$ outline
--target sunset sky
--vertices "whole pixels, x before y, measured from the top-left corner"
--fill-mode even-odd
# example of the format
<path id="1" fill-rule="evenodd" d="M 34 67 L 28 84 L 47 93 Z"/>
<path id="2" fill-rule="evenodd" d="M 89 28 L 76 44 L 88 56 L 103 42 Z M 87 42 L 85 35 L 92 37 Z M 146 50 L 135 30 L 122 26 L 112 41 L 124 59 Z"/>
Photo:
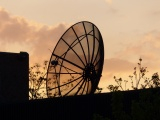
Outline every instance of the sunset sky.
<path id="1" fill-rule="evenodd" d="M 128 76 L 133 74 L 133 69 L 137 64 L 139 58 L 141 57 L 143 60 L 143 66 L 148 68 L 149 71 L 148 76 L 149 78 L 154 73 L 160 71 L 160 0 L 11 0 L 0 0 L 0 51 L 5 52 L 16 52 L 25 51 L 29 53 L 30 57 L 30 64 L 39 63 L 45 60 L 49 60 L 54 47 L 61 36 L 65 31 L 69 27 L 74 24 L 80 21 L 89 21 L 95 24 L 99 29 L 102 35 L 104 43 L 105 51 L 105 59 L 103 72 L 101 81 L 99 86 L 104 88 L 104 93 L 106 90 L 106 86 L 113 83 L 113 76 L 121 77 L 127 80 L 129 80 Z"/>

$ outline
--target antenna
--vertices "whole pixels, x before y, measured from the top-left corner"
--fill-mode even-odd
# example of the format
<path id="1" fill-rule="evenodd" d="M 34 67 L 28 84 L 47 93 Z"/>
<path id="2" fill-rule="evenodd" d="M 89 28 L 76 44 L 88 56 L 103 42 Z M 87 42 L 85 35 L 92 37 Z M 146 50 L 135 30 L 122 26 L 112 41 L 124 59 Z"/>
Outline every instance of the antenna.
<path id="1" fill-rule="evenodd" d="M 103 67 L 104 59 L 104 49 L 103 40 L 100 32 L 96 26 L 92 23 L 87 21 L 82 21 L 73 25 L 62 35 L 54 49 L 51 55 L 50 61 L 48 65 L 47 75 L 47 79 L 46 84 L 47 94 L 49 98 L 54 97 L 60 97 L 67 96 L 80 95 L 93 94 L 95 91 L 99 83 Z"/>

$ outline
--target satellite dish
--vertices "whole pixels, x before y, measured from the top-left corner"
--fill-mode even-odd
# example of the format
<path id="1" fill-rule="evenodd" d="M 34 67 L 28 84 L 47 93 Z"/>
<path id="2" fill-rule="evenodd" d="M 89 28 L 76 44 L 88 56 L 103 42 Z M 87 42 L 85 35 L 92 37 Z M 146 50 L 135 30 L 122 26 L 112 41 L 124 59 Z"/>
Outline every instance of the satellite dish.
<path id="1" fill-rule="evenodd" d="M 99 83 L 103 67 L 104 57 L 104 47 L 102 37 L 100 32 L 96 26 L 93 23 L 85 21 L 83 21 L 75 24 L 70 27 L 62 36 L 55 47 L 52 53 L 48 67 L 47 74 L 46 89 L 47 87 L 47 95 L 49 98 L 52 97 L 59 97 L 66 96 L 81 95 L 90 94 L 94 93 Z"/>

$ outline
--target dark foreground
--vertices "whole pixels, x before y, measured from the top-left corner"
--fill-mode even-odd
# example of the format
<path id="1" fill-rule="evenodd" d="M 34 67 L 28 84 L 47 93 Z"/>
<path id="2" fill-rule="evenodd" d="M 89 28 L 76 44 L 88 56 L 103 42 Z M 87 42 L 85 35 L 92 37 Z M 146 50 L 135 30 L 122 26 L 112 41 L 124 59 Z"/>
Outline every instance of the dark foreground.
<path id="1" fill-rule="evenodd" d="M 152 119 L 156 120 L 160 119 L 160 91 L 159 87 L 158 89 L 152 89 L 140 90 L 121 92 L 108 93 L 104 93 L 89 95 L 78 96 L 74 96 L 59 98 L 46 99 L 36 100 L 24 101 L 11 103 L 7 103 L 1 102 L 0 105 L 0 119 L 2 120 L 11 119 L 18 120 L 16 119 L 22 120 L 26 119 L 35 120 L 41 119 L 48 120 L 92 120 L 97 118 L 92 116 L 94 116 L 98 115 L 102 116 L 111 120 L 115 119 L 120 120 L 125 120 L 129 119 L 142 120 Z"/>

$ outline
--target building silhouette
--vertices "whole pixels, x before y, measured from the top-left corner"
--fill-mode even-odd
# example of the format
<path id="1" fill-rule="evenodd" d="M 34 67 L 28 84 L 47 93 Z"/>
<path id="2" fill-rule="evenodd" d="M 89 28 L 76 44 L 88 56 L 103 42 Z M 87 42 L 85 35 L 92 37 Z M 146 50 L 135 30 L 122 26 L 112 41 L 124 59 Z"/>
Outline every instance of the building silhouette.
<path id="1" fill-rule="evenodd" d="M 23 101 L 28 100 L 29 96 L 28 94 L 29 74 L 29 54 L 25 52 L 15 53 L 0 52 L 0 102 L 10 103 L 13 102 Z"/>

